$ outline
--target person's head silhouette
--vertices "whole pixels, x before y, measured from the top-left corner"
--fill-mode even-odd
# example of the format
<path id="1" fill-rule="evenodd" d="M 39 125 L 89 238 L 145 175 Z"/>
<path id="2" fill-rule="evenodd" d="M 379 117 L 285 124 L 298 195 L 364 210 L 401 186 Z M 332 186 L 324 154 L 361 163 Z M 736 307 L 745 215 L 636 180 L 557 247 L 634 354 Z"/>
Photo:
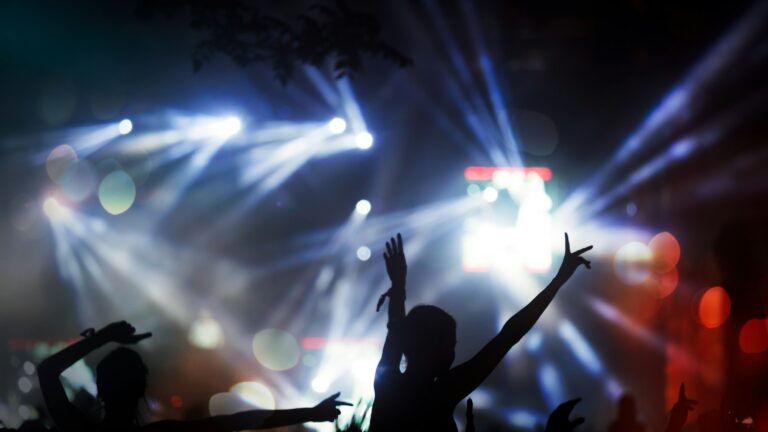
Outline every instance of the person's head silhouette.
<path id="1" fill-rule="evenodd" d="M 438 307 L 430 305 L 421 305 L 413 308 L 407 315 L 405 319 L 406 332 L 404 352 L 409 370 L 418 374 L 434 378 L 448 371 L 453 363 L 455 356 L 456 334 L 456 322 L 452 316 Z"/>
<path id="2" fill-rule="evenodd" d="M 148 369 L 139 354 L 132 350 L 124 347 L 119 347 L 107 355 L 98 365 L 96 369 L 96 381 L 99 398 L 104 405 L 106 419 L 137 422 L 136 414 L 139 401 L 144 397 L 146 389 Z"/>
<path id="3" fill-rule="evenodd" d="M 637 409 L 636 402 L 634 396 L 628 394 L 624 394 L 620 399 L 618 403 L 618 418 L 626 421 L 633 420 L 637 419 Z"/>

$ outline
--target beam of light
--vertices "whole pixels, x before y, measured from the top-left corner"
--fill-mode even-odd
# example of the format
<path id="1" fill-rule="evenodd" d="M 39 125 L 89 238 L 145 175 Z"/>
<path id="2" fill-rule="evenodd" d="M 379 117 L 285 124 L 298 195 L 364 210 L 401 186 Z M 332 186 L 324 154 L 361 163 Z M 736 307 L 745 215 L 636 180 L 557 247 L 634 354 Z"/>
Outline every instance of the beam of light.
<path id="1" fill-rule="evenodd" d="M 742 56 L 749 55 L 748 50 L 760 35 L 768 12 L 768 4 L 758 2 L 733 27 L 688 74 L 651 112 L 639 128 L 628 137 L 610 159 L 592 177 L 577 188 L 573 192 L 561 207 L 564 213 L 575 214 L 580 206 L 591 201 L 607 179 L 626 162 L 656 141 L 671 135 L 672 131 L 686 124 L 705 107 L 699 101 L 705 99 L 713 84 L 721 80 L 723 76 L 733 76 L 732 71 L 741 69 L 737 63 Z"/>
<path id="2" fill-rule="evenodd" d="M 129 230 L 123 231 L 110 227 L 102 220 L 83 214 L 78 214 L 63 221 L 51 223 L 55 242 L 57 265 L 62 276 L 73 289 L 79 318 L 82 326 L 111 319 L 113 315 L 98 301 L 103 298 L 110 300 L 115 310 L 120 310 L 122 316 L 147 328 L 157 327 L 168 322 L 190 328 L 196 319 L 195 311 L 206 309 L 216 317 L 223 334 L 227 334 L 227 344 L 216 352 L 234 365 L 252 363 L 251 335 L 227 313 L 222 300 L 233 294 L 221 290 L 237 279 L 244 290 L 254 271 L 249 270 L 246 277 L 244 270 L 219 259 L 202 256 L 165 244 L 162 240 Z M 292 404 L 307 405 L 318 401 L 306 398 L 286 377 L 275 374 L 264 377 L 275 391 Z M 184 274 L 201 266 L 207 268 L 213 290 L 206 288 L 204 298 L 199 297 L 187 287 L 184 292 L 176 280 L 185 278 Z M 243 370 L 240 374 L 245 378 L 251 372 Z M 161 313 L 147 312 L 157 308 Z M 146 344 L 154 343 L 151 339 Z"/>
<path id="3" fill-rule="evenodd" d="M 522 166 L 522 161 L 518 144 L 514 136 L 510 122 L 505 100 L 499 87 L 493 66 L 485 44 L 479 22 L 472 3 L 468 0 L 462 0 L 461 8 L 467 20 L 474 47 L 478 56 L 480 69 L 487 88 L 488 94 L 495 117 L 496 123 L 501 135 L 501 142 L 505 159 L 505 165 L 516 166 Z"/>
<path id="4" fill-rule="evenodd" d="M 682 138 L 674 142 L 659 155 L 650 160 L 631 173 L 625 180 L 599 196 L 593 199 L 588 204 L 584 204 L 579 212 L 580 217 L 589 218 L 603 210 L 620 198 L 624 196 L 638 185 L 652 178 L 670 167 L 683 162 L 689 158 L 695 153 L 700 152 L 714 144 L 728 131 L 735 126 L 735 122 L 744 117 L 754 108 L 767 99 L 768 93 L 764 92 L 757 92 L 743 100 L 716 121 L 712 121 L 713 125 L 696 134 Z"/>
<path id="5" fill-rule="evenodd" d="M 350 81 L 346 76 L 336 81 L 337 88 L 341 97 L 342 109 L 344 110 L 345 116 L 353 133 L 357 134 L 369 131 L 357 101 Z"/>
<path id="6" fill-rule="evenodd" d="M 73 148 L 80 158 L 84 158 L 99 150 L 121 135 L 120 130 L 119 123 L 109 123 L 106 124 L 73 128 L 57 132 L 43 138 L 43 141 L 55 143 L 56 145 L 67 144 Z M 49 148 L 35 155 L 35 161 L 40 164 L 44 163 L 49 154 Z"/>
<path id="7" fill-rule="evenodd" d="M 538 425 L 546 423 L 546 415 L 540 413 L 526 408 L 513 407 L 504 410 L 506 419 L 509 423 L 516 427 L 529 430 L 533 430 Z"/>
<path id="8" fill-rule="evenodd" d="M 545 362 L 539 366 L 537 374 L 540 388 L 542 389 L 547 406 L 550 411 L 554 410 L 557 406 L 565 400 L 565 393 L 562 380 L 556 368 L 550 362 Z"/>
<path id="9" fill-rule="evenodd" d="M 498 135 L 493 134 L 500 129 L 494 122 L 494 114 L 491 113 L 469 71 L 466 59 L 461 54 L 453 37 L 454 32 L 450 30 L 441 10 L 433 0 L 425 3 L 435 24 L 440 43 L 429 49 L 434 50 L 446 49 L 451 65 L 458 78 L 458 84 L 455 79 L 446 79 L 447 93 L 463 114 L 463 118 L 478 142 L 485 152 L 485 156 L 491 160 L 496 166 L 510 165 L 501 148 L 497 145 Z M 430 36 L 425 34 L 417 39 L 426 41 Z M 443 71 L 452 69 L 447 66 L 442 66 L 437 69 Z M 443 122 L 452 125 L 451 121 Z M 416 28 L 421 27 L 420 23 Z"/>
<path id="10" fill-rule="evenodd" d="M 338 107 L 341 103 L 341 99 L 336 90 L 331 83 L 317 68 L 305 65 L 302 69 L 309 80 L 324 99 L 329 106 L 334 107 Z"/>
<path id="11" fill-rule="evenodd" d="M 562 340 L 563 340 L 579 362 L 587 371 L 593 375 L 600 376 L 603 372 L 603 366 L 597 354 L 593 349 L 591 345 L 587 340 L 576 328 L 569 320 L 563 320 L 558 327 L 558 333 Z"/>
<path id="12" fill-rule="evenodd" d="M 708 368 L 710 366 L 704 365 L 690 356 L 684 349 L 677 344 L 666 340 L 661 336 L 655 334 L 643 325 L 634 321 L 625 315 L 614 306 L 600 299 L 592 297 L 588 302 L 590 306 L 599 316 L 622 329 L 658 353 L 671 356 L 675 362 L 678 362 L 690 370 L 699 370 Z"/>

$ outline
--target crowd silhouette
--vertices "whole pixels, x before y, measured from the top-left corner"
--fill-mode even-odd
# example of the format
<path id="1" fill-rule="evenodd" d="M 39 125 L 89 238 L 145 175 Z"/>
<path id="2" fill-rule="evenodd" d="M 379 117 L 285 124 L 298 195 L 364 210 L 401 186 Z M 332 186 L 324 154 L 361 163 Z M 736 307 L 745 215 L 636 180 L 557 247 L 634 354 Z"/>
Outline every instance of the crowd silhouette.
<path id="1" fill-rule="evenodd" d="M 508 319 L 499 332 L 465 363 L 454 366 L 457 323 L 451 315 L 434 305 L 418 305 L 406 312 L 408 268 L 402 236 L 398 234 L 386 242 L 383 257 L 391 287 L 378 301 L 377 311 L 388 298 L 387 334 L 374 379 L 375 396 L 370 412 L 369 432 L 459 431 L 453 415 L 456 407 L 478 388 L 499 364 L 512 347 L 522 339 L 536 323 L 562 287 L 580 267 L 592 268 L 585 255 L 593 246 L 571 251 L 569 236 L 565 233 L 563 260 L 554 278 L 532 301 Z M 151 337 L 152 333 L 138 333 L 131 324 L 122 321 L 110 324 L 97 331 L 90 329 L 82 333 L 83 338 L 42 361 L 37 368 L 40 387 L 52 429 L 39 420 L 24 422 L 18 430 L 31 432 L 53 430 L 65 432 L 85 431 L 114 432 L 145 430 L 149 431 L 218 432 L 274 428 L 311 422 L 332 422 L 340 415 L 339 407 L 351 405 L 338 399 L 338 392 L 312 407 L 281 410 L 252 410 L 188 421 L 167 420 L 145 423 L 139 414 L 139 407 L 145 395 L 149 370 L 139 354 L 128 347 Z M 689 416 L 698 403 L 686 394 L 685 383 L 680 383 L 677 400 L 669 414 L 665 432 L 681 432 L 687 430 L 728 432 L 753 429 L 753 422 L 745 422 L 726 406 L 700 414 L 692 427 Z M 103 358 L 96 367 L 96 384 L 101 412 L 97 419 L 85 413 L 69 400 L 60 378 L 64 371 L 91 353 L 110 344 L 120 345 Z M 637 403 L 633 395 L 625 394 L 618 402 L 615 418 L 608 427 L 608 432 L 644 432 L 648 430 L 639 419 Z M 550 415 L 544 427 L 544 432 L 567 432 L 577 430 L 586 420 L 573 414 L 581 398 L 562 402 Z M 473 400 L 466 400 L 466 432 L 477 432 Z M 364 430 L 359 422 L 350 426 L 347 431 Z"/>

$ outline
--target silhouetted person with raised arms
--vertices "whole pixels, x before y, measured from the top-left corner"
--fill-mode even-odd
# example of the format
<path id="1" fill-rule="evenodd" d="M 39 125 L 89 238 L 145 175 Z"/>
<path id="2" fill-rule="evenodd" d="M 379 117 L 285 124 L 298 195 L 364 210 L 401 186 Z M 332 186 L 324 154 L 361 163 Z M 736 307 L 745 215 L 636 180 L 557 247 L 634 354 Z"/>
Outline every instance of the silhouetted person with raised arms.
<path id="1" fill-rule="evenodd" d="M 645 432 L 645 427 L 637 420 L 637 408 L 635 398 L 629 394 L 625 394 L 619 399 L 617 417 L 609 426 L 609 432 Z"/>
<path id="2" fill-rule="evenodd" d="M 456 322 L 449 314 L 436 306 L 426 305 L 415 306 L 406 316 L 405 307 L 407 266 L 400 234 L 386 243 L 385 264 L 392 286 L 386 295 L 390 300 L 388 316 L 388 333 L 377 369 L 374 386 L 375 396 L 372 412 L 370 432 L 437 431 L 458 431 L 452 416 L 456 405 L 478 387 L 501 361 L 506 354 L 532 327 L 550 303 L 560 288 L 582 263 L 589 268 L 590 264 L 582 255 L 592 246 L 571 253 L 567 233 L 565 240 L 565 255 L 559 271 L 550 284 L 527 305 L 508 320 L 499 333 L 469 361 L 451 368 L 455 356 Z M 408 362 L 405 371 L 400 372 L 400 364 L 403 354 Z"/>
<path id="3" fill-rule="evenodd" d="M 324 400 L 315 407 L 285 410 L 251 410 L 228 415 L 214 416 L 199 420 L 188 421 L 166 420 L 144 425 L 139 423 L 137 407 L 146 390 L 148 370 L 138 353 L 125 347 L 119 347 L 106 356 L 97 366 L 96 377 L 98 396 L 104 407 L 104 416 L 101 422 L 93 424 L 69 401 L 59 378 L 61 373 L 91 352 L 111 342 L 122 344 L 134 344 L 152 335 L 150 333 L 136 334 L 134 327 L 124 321 L 111 324 L 45 359 L 38 368 L 41 390 L 51 418 L 62 432 L 76 431 L 81 432 L 100 431 L 109 432 L 138 431 L 225 432 L 249 429 L 266 429 L 313 421 L 317 422 L 334 421 L 339 414 L 338 406 L 348 404 L 336 400 L 338 393 Z"/>

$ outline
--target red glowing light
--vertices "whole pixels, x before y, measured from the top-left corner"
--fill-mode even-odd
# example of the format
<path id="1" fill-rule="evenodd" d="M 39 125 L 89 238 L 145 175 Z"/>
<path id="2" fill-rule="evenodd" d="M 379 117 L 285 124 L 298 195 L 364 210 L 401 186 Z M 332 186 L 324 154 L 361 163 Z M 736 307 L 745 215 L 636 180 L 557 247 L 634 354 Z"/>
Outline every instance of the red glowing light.
<path id="1" fill-rule="evenodd" d="M 652 238 L 648 245 L 653 255 L 653 264 L 654 270 L 658 273 L 665 273 L 674 269 L 679 261 L 681 253 L 681 249 L 678 241 L 670 232 L 662 232 Z"/>
<path id="2" fill-rule="evenodd" d="M 183 407 L 183 400 L 180 396 L 176 395 L 174 395 L 170 397 L 170 401 L 171 405 L 175 408 L 179 408 Z"/>
<path id="3" fill-rule="evenodd" d="M 465 179 L 469 181 L 491 181 L 496 172 L 521 173 L 525 175 L 531 173 L 535 173 L 544 181 L 549 181 L 552 177 L 552 173 L 550 169 L 545 167 L 493 167 L 472 166 L 465 168 Z"/>
<path id="4" fill-rule="evenodd" d="M 679 274 L 677 270 L 673 268 L 672 270 L 658 276 L 653 279 L 657 282 L 657 287 L 659 298 L 664 298 L 670 295 L 676 288 L 679 281 Z"/>
<path id="5" fill-rule="evenodd" d="M 713 287 L 708 289 L 702 296 L 699 303 L 699 320 L 704 327 L 711 328 L 716 328 L 722 325 L 727 319 L 730 312 L 731 302 L 728 293 L 721 287 Z"/>
<path id="6" fill-rule="evenodd" d="M 739 344 L 742 351 L 749 354 L 759 353 L 768 351 L 768 319 L 751 319 L 745 323 L 741 329 L 739 336 Z"/>

